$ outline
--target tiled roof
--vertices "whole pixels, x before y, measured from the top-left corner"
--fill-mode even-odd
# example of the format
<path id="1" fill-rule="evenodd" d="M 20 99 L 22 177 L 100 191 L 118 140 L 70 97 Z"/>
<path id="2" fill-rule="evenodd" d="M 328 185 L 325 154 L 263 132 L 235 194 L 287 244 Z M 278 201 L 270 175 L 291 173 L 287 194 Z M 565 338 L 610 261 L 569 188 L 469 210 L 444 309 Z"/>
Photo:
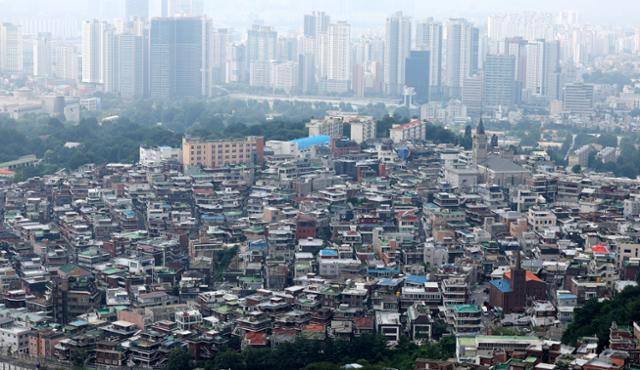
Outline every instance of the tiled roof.
<path id="1" fill-rule="evenodd" d="M 527 271 L 525 277 L 526 275 L 526 281 L 535 281 L 544 283 L 544 281 L 540 278 L 531 272 L 529 271 Z M 506 279 L 511 279 L 511 271 L 507 271 L 504 275 Z"/>
<path id="2" fill-rule="evenodd" d="M 496 280 L 492 280 L 491 283 L 494 286 L 503 293 L 508 293 L 512 291 L 509 281 L 505 279 L 498 279 Z"/>

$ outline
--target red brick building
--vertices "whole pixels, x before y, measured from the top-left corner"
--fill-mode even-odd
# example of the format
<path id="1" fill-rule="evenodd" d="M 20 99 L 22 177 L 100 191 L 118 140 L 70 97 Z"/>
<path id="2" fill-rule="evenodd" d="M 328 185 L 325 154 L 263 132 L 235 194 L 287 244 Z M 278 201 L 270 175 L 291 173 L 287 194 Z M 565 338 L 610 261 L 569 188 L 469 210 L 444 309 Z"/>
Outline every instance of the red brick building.
<path id="1" fill-rule="evenodd" d="M 547 290 L 546 283 L 536 275 L 523 269 L 520 264 L 520 258 L 518 255 L 516 266 L 509 271 L 505 273 L 504 278 L 491 281 L 490 288 L 490 304 L 494 307 L 500 307 L 505 314 L 516 312 L 522 312 L 526 309 L 527 300 L 547 300 Z"/>
<path id="2" fill-rule="evenodd" d="M 316 238 L 316 220 L 312 216 L 302 215 L 298 215 L 296 222 L 296 240 L 311 238 Z"/>

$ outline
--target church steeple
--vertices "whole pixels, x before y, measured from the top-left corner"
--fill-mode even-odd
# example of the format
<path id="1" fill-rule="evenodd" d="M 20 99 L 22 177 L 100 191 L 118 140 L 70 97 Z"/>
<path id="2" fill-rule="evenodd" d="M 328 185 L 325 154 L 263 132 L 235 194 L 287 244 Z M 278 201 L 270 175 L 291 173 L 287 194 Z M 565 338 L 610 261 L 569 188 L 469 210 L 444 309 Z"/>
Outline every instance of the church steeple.
<path id="1" fill-rule="evenodd" d="M 480 118 L 473 140 L 472 152 L 474 165 L 478 165 L 486 161 L 488 156 L 488 140 L 485 131 L 484 124 Z"/>
<path id="2" fill-rule="evenodd" d="M 482 118 L 480 118 L 479 123 L 477 127 L 476 132 L 477 134 L 481 134 L 484 135 L 485 133 L 485 129 L 483 123 Z"/>

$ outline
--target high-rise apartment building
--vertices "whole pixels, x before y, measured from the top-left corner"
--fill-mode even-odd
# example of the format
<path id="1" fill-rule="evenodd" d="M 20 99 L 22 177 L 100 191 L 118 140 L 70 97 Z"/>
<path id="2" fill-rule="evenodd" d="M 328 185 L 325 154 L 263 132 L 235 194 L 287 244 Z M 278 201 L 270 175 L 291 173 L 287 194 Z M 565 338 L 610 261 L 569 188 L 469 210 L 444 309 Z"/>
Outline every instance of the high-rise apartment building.
<path id="1" fill-rule="evenodd" d="M 253 25 L 249 31 L 248 29 L 247 40 L 247 61 L 250 63 L 256 61 L 268 61 L 276 58 L 277 32 L 271 27 L 259 25 Z"/>
<path id="2" fill-rule="evenodd" d="M 125 13 L 127 19 L 135 18 L 146 19 L 149 17 L 149 0 L 125 0 Z"/>
<path id="3" fill-rule="evenodd" d="M 298 39 L 294 37 L 288 36 L 284 36 L 277 39 L 276 55 L 276 59 L 280 61 L 297 61 L 298 51 Z"/>
<path id="4" fill-rule="evenodd" d="M 483 94 L 483 103 L 488 106 L 508 106 L 514 104 L 515 100 L 515 57 L 512 55 L 487 55 L 484 67 Z"/>
<path id="5" fill-rule="evenodd" d="M 53 76 L 59 79 L 72 81 L 74 80 L 78 80 L 82 77 L 79 72 L 81 60 L 76 46 L 72 44 L 57 44 L 53 46 L 52 61 Z"/>
<path id="6" fill-rule="evenodd" d="M 204 0 L 168 0 L 168 16 L 202 16 L 204 13 Z"/>
<path id="7" fill-rule="evenodd" d="M 115 40 L 115 30 L 113 26 L 107 23 L 102 34 L 102 59 L 101 82 L 105 91 L 110 92 L 116 92 L 117 74 L 117 56 Z"/>
<path id="8" fill-rule="evenodd" d="M 518 50 L 519 57 L 525 60 L 524 66 L 520 63 L 516 63 L 516 77 L 524 76 L 523 83 L 523 87 L 526 93 L 530 95 L 546 97 L 551 100 L 559 99 L 560 95 L 560 43 L 557 41 L 547 41 L 540 39 L 538 40 L 526 42 L 524 56 L 522 56 L 522 50 Z M 509 54 L 516 55 L 517 50 L 514 43 L 507 43 Z M 518 39 L 520 43 L 522 46 L 522 39 Z"/>
<path id="9" fill-rule="evenodd" d="M 341 21 L 329 25 L 327 48 L 328 48 L 327 55 L 327 80 L 326 91 L 340 93 L 348 91 L 350 87 L 351 73 L 351 56 L 350 33 L 350 26 L 347 22 Z"/>
<path id="10" fill-rule="evenodd" d="M 130 33 L 123 33 L 115 36 L 115 43 L 114 47 L 116 56 L 115 77 L 115 90 L 121 96 L 128 99 L 141 97 L 144 93 L 144 76 L 145 72 L 144 63 L 144 37 Z"/>
<path id="11" fill-rule="evenodd" d="M 506 38 L 498 51 L 502 54 L 514 56 L 515 62 L 515 68 L 514 72 L 516 101 L 519 101 L 521 96 L 522 90 L 525 84 L 526 78 L 527 57 L 526 54 L 528 42 L 521 37 L 514 37 L 510 38 Z"/>
<path id="12" fill-rule="evenodd" d="M 425 22 L 419 22 L 416 26 L 416 48 L 419 50 L 425 50 L 430 52 L 429 68 L 429 100 L 433 100 L 441 98 L 442 94 L 442 47 L 443 31 L 442 24 L 429 19 Z"/>
<path id="13" fill-rule="evenodd" d="M 309 37 L 317 37 L 319 34 L 327 32 L 329 27 L 330 21 L 330 17 L 324 12 L 318 11 L 314 11 L 310 14 L 304 15 L 304 36 Z"/>
<path id="14" fill-rule="evenodd" d="M 560 58 L 560 43 L 557 41 L 545 41 L 544 45 L 543 68 L 543 79 L 542 94 L 550 100 L 556 100 L 560 98 L 560 79 L 561 75 Z"/>
<path id="15" fill-rule="evenodd" d="M 563 106 L 565 112 L 576 114 L 589 114 L 593 112 L 593 99 L 594 89 L 593 85 L 581 83 L 571 83 L 564 86 L 564 93 Z"/>
<path id="16" fill-rule="evenodd" d="M 426 103 L 429 99 L 429 89 L 430 85 L 429 81 L 430 73 L 430 51 L 411 51 L 408 58 L 406 59 L 405 74 L 405 85 L 414 89 L 415 94 L 414 98 L 414 102 L 421 104 Z"/>
<path id="17" fill-rule="evenodd" d="M 464 79 L 474 73 L 477 68 L 478 49 L 478 31 L 471 23 L 464 19 L 450 19 L 447 23 L 447 43 L 445 84 L 449 90 L 449 96 L 459 98 Z"/>
<path id="18" fill-rule="evenodd" d="M 308 53 L 304 53 L 299 55 L 298 62 L 298 81 L 297 86 L 303 94 L 307 94 L 315 92 L 316 88 L 315 77 L 315 59 L 313 54 Z"/>
<path id="19" fill-rule="evenodd" d="M 260 87 L 267 88 L 271 86 L 271 67 L 272 61 L 255 61 L 250 64 L 249 69 L 249 85 L 253 87 Z"/>
<path id="20" fill-rule="evenodd" d="M 483 107 L 483 75 L 479 73 L 467 77 L 464 79 L 461 94 L 462 102 L 466 107 L 467 114 L 471 117 L 475 118 L 481 116 Z"/>
<path id="21" fill-rule="evenodd" d="M 149 67 L 150 85 L 149 92 L 152 98 L 161 98 L 195 96 L 201 96 L 203 92 L 203 73 L 206 61 L 204 44 L 206 40 L 204 33 L 205 19 L 196 17 L 171 17 L 169 18 L 156 18 L 151 21 L 149 48 Z"/>
<path id="22" fill-rule="evenodd" d="M 51 34 L 47 32 L 39 33 L 33 47 L 33 75 L 40 77 L 49 77 L 52 73 L 52 55 Z"/>
<path id="23" fill-rule="evenodd" d="M 249 74 L 250 85 L 267 87 L 269 84 L 268 77 L 269 73 L 269 63 L 276 59 L 277 41 L 277 32 L 271 27 L 260 25 L 253 25 L 247 34 L 246 55 L 246 69 Z M 264 71 L 264 79 L 263 76 L 262 71 Z"/>
<path id="24" fill-rule="evenodd" d="M 271 74 L 270 79 L 272 87 L 277 90 L 282 90 L 288 93 L 290 93 L 296 88 L 298 80 L 298 66 L 297 62 L 287 61 L 277 61 L 275 62 L 271 62 L 270 72 Z"/>
<path id="25" fill-rule="evenodd" d="M 385 93 L 392 95 L 399 95 L 403 90 L 405 79 L 405 61 L 409 54 L 411 45 L 411 23 L 410 19 L 402 14 L 402 12 L 398 12 L 387 18 L 385 29 L 384 64 L 384 85 Z"/>
<path id="26" fill-rule="evenodd" d="M 301 53 L 313 55 L 315 72 L 314 73 L 316 80 L 323 80 L 327 78 L 328 68 L 328 35 L 330 23 L 330 18 L 325 12 L 315 11 L 310 14 L 304 16 L 304 36 L 307 44 Z"/>
<path id="27" fill-rule="evenodd" d="M 470 50 L 470 61 L 469 74 L 471 75 L 476 74 L 481 67 L 480 48 L 480 35 L 479 28 L 475 27 L 470 27 L 470 42 L 469 46 Z"/>
<path id="28" fill-rule="evenodd" d="M 93 19 L 95 20 L 87 20 L 82 23 L 82 45 L 81 49 L 82 63 L 82 82 L 100 84 L 104 83 L 110 77 L 108 69 L 112 67 L 112 63 L 109 63 L 109 58 L 113 56 L 112 50 L 113 42 L 113 29 L 108 23 Z"/>
<path id="29" fill-rule="evenodd" d="M 536 40 L 528 42 L 526 49 L 526 76 L 524 88 L 527 92 L 529 94 L 536 96 L 541 96 L 543 88 L 544 63 L 544 40 Z"/>
<path id="30" fill-rule="evenodd" d="M 209 55 L 208 59 L 210 71 L 209 70 L 210 85 L 222 84 L 226 82 L 225 75 L 229 54 L 229 49 L 231 45 L 231 31 L 226 28 L 216 28 L 211 30 L 208 49 Z"/>
<path id="31" fill-rule="evenodd" d="M 10 23 L 0 23 L 0 70 L 8 72 L 21 72 L 23 69 L 23 40 L 21 31 L 18 25 Z"/>

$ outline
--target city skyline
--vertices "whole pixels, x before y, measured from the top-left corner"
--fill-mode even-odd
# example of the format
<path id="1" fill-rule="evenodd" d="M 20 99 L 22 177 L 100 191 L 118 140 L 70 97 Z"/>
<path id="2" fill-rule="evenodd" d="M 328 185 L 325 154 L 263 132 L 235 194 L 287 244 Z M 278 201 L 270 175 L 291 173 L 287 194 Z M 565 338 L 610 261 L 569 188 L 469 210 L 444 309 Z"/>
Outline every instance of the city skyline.
<path id="1" fill-rule="evenodd" d="M 446 0 L 35 0 L 0 0 L 0 369 L 214 370 L 349 369 L 445 370 L 640 370 L 640 27 L 635 0 Z"/>
<path id="2" fill-rule="evenodd" d="M 478 1 L 456 0 L 434 3 L 415 0 L 404 0 L 393 2 L 378 0 L 369 1 L 361 0 L 342 1 L 338 0 L 321 1 L 313 0 L 291 3 L 285 0 L 238 0 L 231 6 L 227 3 L 214 0 L 202 0 L 203 12 L 213 18 L 215 24 L 227 27 L 248 27 L 258 19 L 286 31 L 297 29 L 300 15 L 314 11 L 323 11 L 333 14 L 336 20 L 347 20 L 359 31 L 374 27 L 389 15 L 397 11 L 402 11 L 417 20 L 433 17 L 440 20 L 450 17 L 464 17 L 479 21 L 494 13 L 533 11 L 544 12 L 579 11 L 581 22 L 598 25 L 634 26 L 638 23 L 632 12 L 625 12 L 624 9 L 632 9 L 635 4 L 633 0 L 614 0 L 608 3 L 617 11 L 602 12 L 600 0 L 577 1 L 573 0 L 538 0 L 534 8 L 525 0 L 505 2 L 498 0 L 488 0 Z M 3 10 L 3 17 L 33 17 L 44 16 L 54 18 L 93 18 L 109 19 L 123 16 L 126 11 L 125 0 L 58 0 L 53 7 L 50 1 L 42 0 L 28 0 L 11 3 L 15 0 L 1 0 L 0 4 L 9 7 Z M 160 16 L 162 11 L 161 0 L 149 0 L 149 16 Z M 238 12 L 238 9 L 248 9 L 248 12 Z M 367 8 L 366 16 L 361 10 Z"/>
<path id="3" fill-rule="evenodd" d="M 569 84 L 582 81 L 581 76 L 595 62 L 611 53 L 632 54 L 640 52 L 640 29 L 590 25 L 581 21 L 579 11 L 493 13 L 480 20 L 455 16 L 455 12 L 442 19 L 416 17 L 416 10 L 391 12 L 369 32 L 358 34 L 352 22 L 339 19 L 343 9 L 336 12 L 314 11 L 297 14 L 295 31 L 282 29 L 264 20 L 254 21 L 246 29 L 222 27 L 206 12 L 211 3 L 204 0 L 104 0 L 95 4 L 99 10 L 110 5 L 111 18 L 62 19 L 40 20 L 28 17 L 4 22 L 0 25 L 0 68 L 7 72 L 20 72 L 51 79 L 80 82 L 82 88 L 128 98 L 212 97 L 227 90 L 273 94 L 368 97 L 398 99 L 414 108 L 421 104 L 459 100 L 475 118 L 486 104 L 495 109 L 504 106 L 550 105 L 563 99 L 562 89 Z M 416 3 L 406 0 L 395 8 L 416 8 Z M 277 11 L 281 2 L 273 2 L 273 11 Z M 341 4 L 342 8 L 354 6 L 355 2 Z"/>

